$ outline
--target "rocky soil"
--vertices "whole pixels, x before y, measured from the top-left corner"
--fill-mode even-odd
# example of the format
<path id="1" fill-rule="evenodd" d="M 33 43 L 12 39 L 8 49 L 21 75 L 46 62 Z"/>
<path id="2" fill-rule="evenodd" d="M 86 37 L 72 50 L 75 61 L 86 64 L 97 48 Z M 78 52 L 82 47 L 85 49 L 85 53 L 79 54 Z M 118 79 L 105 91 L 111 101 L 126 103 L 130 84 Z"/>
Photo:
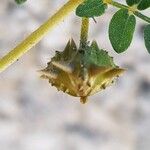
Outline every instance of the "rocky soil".
<path id="1" fill-rule="evenodd" d="M 37 71 L 46 66 L 46 64 L 54 54 L 55 50 L 63 50 L 69 38 L 73 37 L 77 43 L 79 39 L 80 21 L 73 13 L 68 17 L 51 32 L 36 46 L 0 75 L 0 149 L 3 150 L 150 150 L 150 56 L 144 46 L 142 34 L 144 23 L 138 19 L 135 35 L 131 46 L 127 52 L 119 55 L 114 52 L 109 42 L 107 32 L 110 19 L 112 15 L 116 10 L 110 7 L 106 14 L 97 19 L 97 25 L 91 19 L 90 39 L 96 39 L 99 43 L 100 47 L 108 50 L 113 57 L 117 64 L 127 69 L 126 73 L 118 80 L 116 84 L 90 98 L 89 102 L 85 105 L 80 104 L 78 99 L 57 91 L 55 88 L 50 86 L 46 80 L 40 79 Z M 24 6 L 17 6 L 13 0 L 0 0 L 0 58 L 12 48 L 40 25 L 60 7 L 60 5 L 64 4 L 65 0 L 29 0 Z"/>

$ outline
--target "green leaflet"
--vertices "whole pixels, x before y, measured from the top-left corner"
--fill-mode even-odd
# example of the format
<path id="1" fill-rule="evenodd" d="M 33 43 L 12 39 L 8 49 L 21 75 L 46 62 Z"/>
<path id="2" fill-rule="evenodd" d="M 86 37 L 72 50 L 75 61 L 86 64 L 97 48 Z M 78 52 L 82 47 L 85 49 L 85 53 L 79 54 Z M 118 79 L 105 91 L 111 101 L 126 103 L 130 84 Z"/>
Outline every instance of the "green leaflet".
<path id="1" fill-rule="evenodd" d="M 145 27 L 144 34 L 145 45 L 149 53 L 150 53 L 150 25 L 148 25 Z"/>
<path id="2" fill-rule="evenodd" d="M 76 15 L 80 17 L 89 17 L 87 18 L 91 17 L 95 17 L 100 16 L 104 13 L 106 8 L 108 7 L 106 6 L 108 5 L 104 4 L 102 0 L 85 0 L 85 2 L 79 5 L 76 10 Z"/>
<path id="3" fill-rule="evenodd" d="M 16 0 L 14 1 L 18 4 L 21 4 L 27 1 L 28 0 Z"/>
<path id="4" fill-rule="evenodd" d="M 124 52 L 130 45 L 132 40 L 135 28 L 136 22 L 136 20 L 134 16 L 129 14 L 127 10 L 121 9 L 115 13 L 110 23 L 109 28 L 109 38 L 112 45 L 115 51 L 118 53 Z"/>
<path id="5" fill-rule="evenodd" d="M 126 3 L 130 6 L 132 6 L 139 3 L 141 0 L 126 0 Z"/>
<path id="6" fill-rule="evenodd" d="M 150 7 L 150 0 L 141 0 L 141 2 L 139 4 L 137 8 L 140 10 L 142 10 L 146 9 Z"/>
<path id="7" fill-rule="evenodd" d="M 143 10 L 149 8 L 150 6 L 150 0 L 126 0 L 127 4 L 130 6 L 137 5 L 137 7 L 139 10 Z"/>

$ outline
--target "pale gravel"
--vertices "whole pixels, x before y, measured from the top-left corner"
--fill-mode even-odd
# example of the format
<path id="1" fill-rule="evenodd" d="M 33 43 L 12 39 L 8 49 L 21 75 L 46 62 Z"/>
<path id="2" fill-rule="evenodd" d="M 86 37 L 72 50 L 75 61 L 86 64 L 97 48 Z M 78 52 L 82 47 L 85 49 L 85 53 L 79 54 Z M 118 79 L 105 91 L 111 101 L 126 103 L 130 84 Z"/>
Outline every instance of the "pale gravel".
<path id="1" fill-rule="evenodd" d="M 90 39 L 96 39 L 101 47 L 107 49 L 114 58 L 117 63 L 123 67 L 128 68 L 127 72 L 118 80 L 116 84 L 90 98 L 89 102 L 85 105 L 80 104 L 78 99 L 59 92 L 55 88 L 50 86 L 47 81 L 39 79 L 38 70 L 46 66 L 46 64 L 54 54 L 55 50 L 62 50 L 70 37 L 73 37 L 77 42 L 79 39 L 80 20 L 73 14 L 68 17 L 51 32 L 36 46 L 0 75 L 0 149 L 3 150 L 150 150 L 150 58 L 144 46 L 140 29 L 143 24 L 142 20 L 138 20 L 138 26 L 136 30 L 135 36 L 131 46 L 128 51 L 120 55 L 117 54 L 113 51 L 109 41 L 107 32 L 108 28 L 108 24 L 111 16 L 110 13 L 115 12 L 114 9 L 109 9 L 108 13 L 97 20 L 97 25 L 91 20 Z M 0 58 L 13 47 L 34 30 L 60 7 L 60 5 L 64 4 L 65 0 L 30 0 L 24 5 L 19 7 L 11 0 L 0 0 Z"/>

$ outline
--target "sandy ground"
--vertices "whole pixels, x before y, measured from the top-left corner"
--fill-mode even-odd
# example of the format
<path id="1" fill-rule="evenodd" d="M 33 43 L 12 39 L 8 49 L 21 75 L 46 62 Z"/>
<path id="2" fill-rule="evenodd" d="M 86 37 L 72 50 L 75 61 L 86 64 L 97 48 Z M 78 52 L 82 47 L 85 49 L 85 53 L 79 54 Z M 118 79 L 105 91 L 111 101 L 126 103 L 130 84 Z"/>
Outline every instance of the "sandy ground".
<path id="1" fill-rule="evenodd" d="M 96 39 L 100 47 L 108 50 L 115 60 L 118 65 L 128 69 L 126 73 L 118 80 L 116 84 L 90 98 L 89 102 L 85 105 L 80 104 L 78 99 L 59 92 L 55 88 L 50 86 L 47 81 L 39 78 L 38 70 L 46 66 L 46 64 L 54 54 L 55 50 L 63 50 L 69 38 L 73 37 L 78 44 L 79 39 L 80 21 L 73 13 L 68 17 L 51 32 L 36 46 L 0 75 L 0 150 L 149 150 L 150 148 L 150 56 L 144 46 L 142 32 L 144 22 L 138 19 L 135 35 L 131 46 L 125 53 L 118 55 L 113 50 L 108 39 L 108 25 L 112 14 L 117 10 L 110 8 L 105 15 L 97 19 L 97 25 L 91 19 L 90 40 Z M 29 0 L 24 6 L 18 6 L 11 0 L 0 0 L 0 58 L 18 43 L 33 31 L 58 9 L 60 5 L 64 4 L 65 0 Z"/>

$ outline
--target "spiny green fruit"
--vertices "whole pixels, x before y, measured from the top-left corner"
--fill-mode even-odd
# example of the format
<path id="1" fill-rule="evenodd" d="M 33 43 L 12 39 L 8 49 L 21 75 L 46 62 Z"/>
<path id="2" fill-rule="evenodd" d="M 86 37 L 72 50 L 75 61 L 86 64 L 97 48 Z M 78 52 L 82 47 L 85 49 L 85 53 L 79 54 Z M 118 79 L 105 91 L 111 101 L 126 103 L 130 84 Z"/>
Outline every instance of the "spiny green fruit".
<path id="1" fill-rule="evenodd" d="M 112 57 L 109 56 L 107 52 L 99 48 L 96 42 L 94 40 L 91 45 L 87 45 L 83 48 L 81 48 L 77 49 L 77 47 L 74 41 L 70 40 L 67 45 L 64 51 L 60 52 L 56 51 L 56 55 L 52 58 L 48 65 L 45 69 L 41 71 L 42 75 L 41 77 L 49 80 L 50 83 L 57 88 L 57 89 L 76 97 L 80 97 L 80 101 L 84 104 L 87 100 L 87 97 L 96 93 L 104 89 L 112 83 L 113 83 L 114 79 L 120 75 L 124 72 L 124 69 L 122 69 L 115 65 L 113 61 Z"/>

